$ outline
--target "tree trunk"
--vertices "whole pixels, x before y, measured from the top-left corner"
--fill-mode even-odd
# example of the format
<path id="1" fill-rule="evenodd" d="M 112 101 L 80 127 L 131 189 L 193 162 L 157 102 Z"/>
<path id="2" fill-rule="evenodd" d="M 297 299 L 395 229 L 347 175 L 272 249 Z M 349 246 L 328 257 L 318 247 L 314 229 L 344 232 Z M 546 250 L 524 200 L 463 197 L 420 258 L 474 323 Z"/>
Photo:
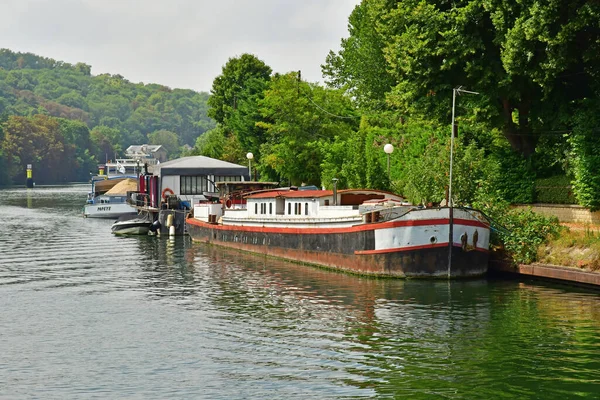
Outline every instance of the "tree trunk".
<path id="1" fill-rule="evenodd" d="M 505 98 L 502 101 L 502 111 L 504 119 L 504 124 L 503 133 L 509 142 L 513 150 L 521 154 L 524 158 L 528 158 L 535 150 L 538 140 L 537 136 L 532 134 L 529 124 L 529 101 L 524 101 L 516 108 L 519 113 L 519 125 L 515 124 L 512 116 L 514 108 L 509 99 Z"/>

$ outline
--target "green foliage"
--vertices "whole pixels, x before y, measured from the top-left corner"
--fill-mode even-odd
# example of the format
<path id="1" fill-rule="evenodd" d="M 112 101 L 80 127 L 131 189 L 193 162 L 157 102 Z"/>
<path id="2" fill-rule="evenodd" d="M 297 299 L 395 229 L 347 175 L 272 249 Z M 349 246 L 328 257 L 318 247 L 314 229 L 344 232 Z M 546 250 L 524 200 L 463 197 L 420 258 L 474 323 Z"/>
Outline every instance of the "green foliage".
<path id="1" fill-rule="evenodd" d="M 209 110 L 209 116 L 219 123 L 226 125 L 232 113 L 237 107 L 238 100 L 242 100 L 251 96 L 257 92 L 252 88 L 247 87 L 248 82 L 255 80 L 264 81 L 268 81 L 272 72 L 270 67 L 253 55 L 249 54 L 242 54 L 240 57 L 230 58 L 226 64 L 222 67 L 222 73 L 214 79 L 210 99 L 208 100 Z"/>
<path id="2" fill-rule="evenodd" d="M 169 158 L 173 159 L 178 157 L 180 152 L 180 146 L 179 148 L 178 138 L 176 134 L 167 130 L 158 130 L 148 135 L 149 143 L 155 145 L 162 145 L 167 152 Z"/>
<path id="3" fill-rule="evenodd" d="M 326 82 L 333 87 L 347 89 L 362 107 L 375 107 L 381 105 L 385 99 L 385 95 L 397 83 L 388 71 L 384 51 L 386 39 L 378 30 L 378 25 L 386 11 L 380 1 L 365 1 L 355 7 L 349 18 L 348 24 L 350 36 L 346 39 L 342 39 L 341 50 L 337 54 L 331 51 L 327 56 L 326 64 L 322 66 L 323 74 L 326 78 Z"/>
<path id="4" fill-rule="evenodd" d="M 250 78 L 245 82 L 244 86 L 237 95 L 236 106 L 231 112 L 227 122 L 227 126 L 236 136 L 242 148 L 249 152 L 259 154 L 260 146 L 265 142 L 265 131 L 258 123 L 262 119 L 260 111 L 258 107 L 264 96 L 264 92 L 268 87 L 269 81 L 257 78 Z"/>
<path id="5" fill-rule="evenodd" d="M 388 104 L 406 115 L 444 123 L 450 119 L 450 104 L 453 88 L 462 86 L 482 93 L 466 101 L 474 119 L 501 130 L 515 152 L 527 157 L 533 154 L 541 136 L 547 132 L 571 129 L 574 106 L 578 100 L 593 97 L 597 85 L 596 70 L 600 57 L 598 42 L 600 35 L 600 3 L 594 0 L 569 1 L 565 0 L 486 1 L 466 0 L 443 2 L 428 0 L 364 0 L 354 11 L 349 20 L 349 38 L 342 40 L 341 51 L 328 57 L 324 71 L 331 86 L 344 88 L 358 100 L 386 98 Z"/>
<path id="6" fill-rule="evenodd" d="M 224 152 L 224 145 L 226 141 L 226 136 L 224 130 L 220 124 L 215 129 L 210 130 L 199 136 L 194 147 L 193 154 L 196 155 L 201 155 L 221 160 Z"/>
<path id="7" fill-rule="evenodd" d="M 73 143 L 74 149 L 68 144 L 63 155 L 66 163 L 76 170 L 75 176 L 88 180 L 89 164 L 123 155 L 122 150 L 133 144 L 150 143 L 149 135 L 158 131 L 169 131 L 177 134 L 177 143 L 193 145 L 200 134 L 214 127 L 215 123 L 207 115 L 208 94 L 181 89 L 173 89 L 155 84 L 131 83 L 122 76 L 106 74 L 91 76 L 91 66 L 81 63 L 73 65 L 27 53 L 18 53 L 5 49 L 0 49 L 0 115 L 12 115 L 30 117 L 40 114 L 81 123 L 88 129 L 74 129 L 61 122 L 63 128 L 84 136 L 80 138 L 70 137 L 68 142 Z M 16 176 L 13 172 L 21 169 L 19 164 L 5 165 L 17 161 L 16 157 L 9 160 L 5 157 L 0 161 L 5 163 L 4 171 L 14 171 L 10 173 L 0 173 L 0 184 L 6 184 Z M 42 125 L 32 120 L 27 126 L 41 129 Z M 0 146 L 6 148 L 12 146 L 5 137 Z M 74 174 L 57 177 L 61 182 Z M 175 156 L 180 151 L 178 146 L 169 156 Z M 89 129 L 93 132 L 90 142 Z M 42 165 L 42 170 L 49 167 Z"/>
<path id="8" fill-rule="evenodd" d="M 574 177 L 573 186 L 573 190 L 580 205 L 587 207 L 594 211 L 600 209 L 600 159 L 600 101 L 594 99 L 583 103 L 575 118 L 576 124 L 572 134 L 569 139 L 572 150 L 571 156 L 572 162 L 572 169 Z"/>
<path id="9" fill-rule="evenodd" d="M 572 189 L 571 182 L 571 178 L 565 175 L 561 175 L 548 178 L 537 179 L 535 183 L 535 202 L 540 203 L 567 204 L 576 204 L 577 202 Z"/>
<path id="10" fill-rule="evenodd" d="M 4 139 L 2 143 L 2 152 L 6 158 L 8 183 L 22 183 L 25 179 L 26 164 L 32 164 L 36 182 L 44 183 L 72 181 L 87 177 L 87 169 L 94 164 L 94 158 L 84 149 L 77 146 L 84 141 L 89 140 L 89 132 L 85 125 L 72 121 L 62 120 L 42 115 L 31 117 L 10 116 L 3 124 Z"/>
<path id="11" fill-rule="evenodd" d="M 276 75 L 271 81 L 269 89 L 265 91 L 264 99 L 259 103 L 262 120 L 256 125 L 265 131 L 265 140 L 260 149 L 260 163 L 258 167 L 262 174 L 269 172 L 270 179 L 299 185 L 303 183 L 329 186 L 331 182 L 322 182 L 322 166 L 324 158 L 323 150 L 328 150 L 331 143 L 346 140 L 357 125 L 357 119 L 353 118 L 354 110 L 349 98 L 345 97 L 342 92 L 335 90 L 327 90 L 319 86 L 299 81 L 296 72 L 285 75 Z M 343 115 L 350 118 L 337 118 Z M 330 156 L 329 161 L 335 159 Z"/>
<path id="12" fill-rule="evenodd" d="M 242 147 L 236 136 L 227 131 L 220 123 L 217 127 L 205 133 L 198 138 L 192 153 L 194 155 L 201 155 L 234 163 L 243 164 L 247 162 L 246 153 Z"/>
<path id="13" fill-rule="evenodd" d="M 520 263 L 529 264 L 537 260 L 538 248 L 543 244 L 547 243 L 551 238 L 556 238 L 560 231 L 560 225 L 556 217 L 549 218 L 534 212 L 530 210 L 511 210 L 502 221 L 504 226 L 510 233 L 503 236 L 502 241 L 507 252 L 516 263 Z"/>
<path id="14" fill-rule="evenodd" d="M 407 165 L 404 181 L 404 194 L 415 204 L 439 203 L 446 198 L 446 190 L 449 186 L 450 152 L 450 138 L 440 140 L 432 135 L 431 140 L 423 150 L 423 155 Z M 479 149 L 472 143 L 465 146 L 456 139 L 453 157 L 453 167 L 452 198 L 454 204 L 471 204 L 477 196 L 478 191 L 482 190 L 482 183 L 488 180 L 491 170 L 490 161 L 485 158 L 483 149 Z"/>
<path id="15" fill-rule="evenodd" d="M 494 189 L 502 199 L 514 204 L 531 204 L 534 200 L 535 174 L 532 170 L 528 161 L 524 159 L 510 148 L 506 146 L 495 147 L 489 157 L 492 165 L 488 177 L 490 187 Z"/>
<path id="16" fill-rule="evenodd" d="M 492 194 L 480 192 L 478 198 L 474 203 L 474 207 L 480 209 L 492 219 L 492 245 L 501 246 L 514 264 L 529 264 L 537 261 L 539 247 L 556 238 L 562 229 L 556 217 L 546 217 L 531 210 L 511 209 L 509 203 Z"/>

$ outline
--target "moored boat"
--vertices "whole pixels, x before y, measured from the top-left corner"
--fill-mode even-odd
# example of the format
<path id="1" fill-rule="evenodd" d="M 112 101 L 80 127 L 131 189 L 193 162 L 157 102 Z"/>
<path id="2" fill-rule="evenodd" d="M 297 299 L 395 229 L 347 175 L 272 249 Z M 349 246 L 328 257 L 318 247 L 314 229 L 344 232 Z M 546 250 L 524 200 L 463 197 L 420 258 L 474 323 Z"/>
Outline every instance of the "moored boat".
<path id="1" fill-rule="evenodd" d="M 114 219 L 124 215 L 137 215 L 137 209 L 133 206 L 127 203 L 127 191 L 135 191 L 137 187 L 137 177 L 128 175 L 112 176 L 101 175 L 92 178 L 91 182 L 92 186 L 91 190 L 88 194 L 88 198 L 83 210 L 84 217 Z"/>
<path id="2" fill-rule="evenodd" d="M 151 217 L 147 213 L 143 213 L 134 217 L 124 216 L 120 217 L 111 227 L 112 234 L 127 235 L 147 235 L 151 228 L 153 222 Z"/>
<path id="3" fill-rule="evenodd" d="M 187 229 L 193 240 L 210 243 L 360 274 L 396 277 L 425 277 L 448 278 L 481 276 L 487 273 L 490 225 L 481 211 L 465 208 L 434 207 L 428 208 L 418 207 L 407 204 L 402 197 L 378 190 L 286 190 L 254 191 L 240 196 L 224 195 L 219 203 L 194 204 L 193 217 L 187 218 Z"/>

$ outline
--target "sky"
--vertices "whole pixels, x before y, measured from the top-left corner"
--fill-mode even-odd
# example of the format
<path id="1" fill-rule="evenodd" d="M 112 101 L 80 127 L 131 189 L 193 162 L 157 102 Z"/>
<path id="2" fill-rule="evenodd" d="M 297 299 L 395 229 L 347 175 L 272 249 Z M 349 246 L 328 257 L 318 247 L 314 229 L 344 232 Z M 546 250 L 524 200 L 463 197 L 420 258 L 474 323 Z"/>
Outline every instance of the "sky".
<path id="1" fill-rule="evenodd" d="M 270 66 L 274 72 L 283 73 L 300 70 L 304 81 L 324 83 L 320 68 L 330 50 L 338 51 L 341 39 L 348 36 L 347 24 L 349 15 L 361 0 L 102 0 L 1 0 L 0 47 L 17 52 L 28 52 L 73 64 L 81 62 L 91 65 L 93 76 L 104 73 L 119 74 L 132 82 L 157 83 L 173 88 L 182 88 L 209 92 L 215 77 L 219 75 L 228 59 L 247 53 L 253 54 Z"/>

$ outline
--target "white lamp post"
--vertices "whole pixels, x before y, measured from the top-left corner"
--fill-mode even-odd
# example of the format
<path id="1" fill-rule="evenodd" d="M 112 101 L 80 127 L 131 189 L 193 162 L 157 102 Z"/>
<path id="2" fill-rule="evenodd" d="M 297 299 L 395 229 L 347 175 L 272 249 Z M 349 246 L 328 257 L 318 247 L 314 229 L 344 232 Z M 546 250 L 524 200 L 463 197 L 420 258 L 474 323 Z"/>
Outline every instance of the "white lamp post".
<path id="1" fill-rule="evenodd" d="M 387 162 L 388 176 L 388 180 L 391 181 L 390 168 L 390 158 L 391 152 L 392 154 L 394 150 L 394 146 L 393 145 L 388 143 L 384 147 L 384 151 L 387 155 Z"/>
<path id="2" fill-rule="evenodd" d="M 251 163 L 254 156 L 253 157 L 253 153 L 249 152 L 248 152 L 246 156 L 249 161 L 249 171 L 250 181 L 252 181 L 252 174 Z"/>

